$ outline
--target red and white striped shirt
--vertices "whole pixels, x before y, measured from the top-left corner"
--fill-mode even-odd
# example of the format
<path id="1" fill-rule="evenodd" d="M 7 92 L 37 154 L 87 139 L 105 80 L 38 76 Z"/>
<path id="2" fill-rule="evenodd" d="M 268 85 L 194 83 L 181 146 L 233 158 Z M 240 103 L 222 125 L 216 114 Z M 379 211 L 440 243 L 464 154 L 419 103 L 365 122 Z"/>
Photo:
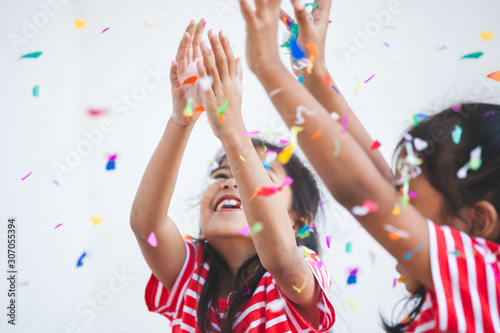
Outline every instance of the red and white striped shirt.
<path id="1" fill-rule="evenodd" d="M 332 328 L 335 320 L 334 309 L 327 296 L 331 283 L 329 275 L 323 265 L 319 268 L 319 256 L 311 250 L 304 247 L 302 251 L 306 250 L 309 256 L 305 257 L 322 292 L 322 301 L 318 306 L 321 311 L 319 328 L 315 328 L 303 319 L 287 298 L 283 296 L 279 287 L 271 275 L 267 271 L 263 276 L 248 303 L 243 306 L 233 325 L 233 332 L 274 332 L 278 333 L 291 332 L 325 332 Z M 199 269 L 202 262 L 202 247 L 194 241 L 185 241 L 187 252 L 186 260 L 180 273 L 171 290 L 167 291 L 152 273 L 145 291 L 145 299 L 149 311 L 159 313 L 171 321 L 172 332 L 199 332 L 196 317 L 199 296 L 210 266 L 208 263 L 203 264 L 202 273 L 198 276 Z M 210 310 L 211 321 L 214 331 L 219 331 L 214 311 Z M 225 309 L 226 301 L 219 301 L 219 309 Z"/>
<path id="2" fill-rule="evenodd" d="M 500 274 L 498 257 L 500 253 L 500 245 L 494 243 L 481 238 L 473 238 L 448 226 L 438 226 L 428 220 L 431 268 L 434 286 L 434 292 L 427 291 L 425 301 L 420 313 L 416 319 L 410 326 L 407 331 L 413 333 L 436 332 L 454 332 L 481 333 L 500 332 Z"/>

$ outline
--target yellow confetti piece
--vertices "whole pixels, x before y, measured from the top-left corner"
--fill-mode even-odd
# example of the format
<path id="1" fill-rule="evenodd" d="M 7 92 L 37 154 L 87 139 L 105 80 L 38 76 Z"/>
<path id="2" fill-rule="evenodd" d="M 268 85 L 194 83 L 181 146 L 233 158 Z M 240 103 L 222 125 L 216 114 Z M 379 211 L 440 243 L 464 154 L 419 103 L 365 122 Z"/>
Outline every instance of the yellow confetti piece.
<path id="1" fill-rule="evenodd" d="M 490 32 L 481 31 L 480 34 L 483 41 L 486 42 L 490 40 L 490 39 L 494 37 L 495 34 Z"/>
<path id="2" fill-rule="evenodd" d="M 75 19 L 73 20 L 75 25 L 77 29 L 80 29 L 84 27 L 87 23 L 87 21 L 83 20 Z"/>
<path id="3" fill-rule="evenodd" d="M 293 286 L 293 289 L 297 291 L 300 294 L 305 287 L 308 279 L 307 275 L 306 278 L 302 286 L 299 288 L 295 286 Z"/>
<path id="4" fill-rule="evenodd" d="M 399 215 L 401 212 L 400 206 L 396 204 L 392 212 L 392 215 Z"/>
<path id="5" fill-rule="evenodd" d="M 241 155 L 240 154 L 240 159 L 244 162 L 247 160 Z"/>
<path id="6" fill-rule="evenodd" d="M 103 218 L 96 217 L 92 217 L 90 218 L 93 225 L 96 226 L 100 224 L 103 220 Z"/>
<path id="7" fill-rule="evenodd" d="M 302 253 L 303 253 L 306 258 L 311 259 L 311 257 L 308 251 L 303 247 L 300 249 Z"/>
<path id="8" fill-rule="evenodd" d="M 291 158 L 294 149 L 293 144 L 290 144 L 281 151 L 278 155 L 278 161 L 282 164 L 287 164 Z"/>
<path id="9" fill-rule="evenodd" d="M 402 282 L 403 283 L 408 280 L 409 277 L 407 276 L 401 276 L 398 280 L 398 282 Z"/>

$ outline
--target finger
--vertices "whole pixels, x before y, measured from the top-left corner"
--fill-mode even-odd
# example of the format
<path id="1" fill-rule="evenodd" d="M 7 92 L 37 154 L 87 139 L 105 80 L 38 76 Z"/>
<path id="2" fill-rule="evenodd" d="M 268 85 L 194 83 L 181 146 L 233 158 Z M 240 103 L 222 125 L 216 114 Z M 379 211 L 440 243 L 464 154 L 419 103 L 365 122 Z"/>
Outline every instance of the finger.
<path id="1" fill-rule="evenodd" d="M 206 22 L 204 18 L 202 20 L 203 23 L 201 24 L 196 28 L 193 40 L 193 60 L 197 60 L 202 58 L 200 47 L 200 43 L 203 38 L 204 28 L 205 30 Z"/>
<path id="2" fill-rule="evenodd" d="M 226 56 L 228 73 L 230 78 L 233 79 L 235 74 L 235 62 L 232 47 L 228 38 L 226 34 L 222 31 L 220 31 L 219 36 L 220 41 Z"/>
<path id="3" fill-rule="evenodd" d="M 261 13 L 265 6 L 266 0 L 255 0 L 255 5 L 257 14 L 258 16 L 260 12 Z"/>
<path id="4" fill-rule="evenodd" d="M 243 70 L 242 72 L 243 59 L 241 57 L 238 57 L 235 61 L 235 76 L 240 80 L 240 84 L 242 81 Z"/>
<path id="5" fill-rule="evenodd" d="M 289 23 L 287 22 L 294 22 L 294 21 L 291 16 L 290 16 L 282 9 L 280 9 L 280 21 L 284 23 L 288 30 L 289 27 Z"/>
<path id="6" fill-rule="evenodd" d="M 220 41 L 218 37 L 212 29 L 208 33 L 211 46 L 214 53 L 215 61 L 217 68 L 218 73 L 221 81 L 223 81 L 228 78 L 228 62 Z"/>
<path id="7" fill-rule="evenodd" d="M 187 66 L 187 56 L 190 39 L 190 37 L 189 33 L 185 32 L 184 33 L 177 51 L 176 60 L 179 65 L 179 71 L 183 73 Z"/>
<path id="8" fill-rule="evenodd" d="M 320 11 L 323 19 L 327 19 L 329 16 L 330 11 L 332 2 L 332 0 L 315 0 L 314 2 L 319 4 L 318 7 L 318 11 Z"/>
<path id="9" fill-rule="evenodd" d="M 256 17 L 255 13 L 251 8 L 247 1 L 248 0 L 240 0 L 240 7 L 242 14 L 244 18 L 247 23 L 252 23 L 255 21 L 255 17 Z"/>
<path id="10" fill-rule="evenodd" d="M 200 44 L 201 49 L 203 58 L 203 64 L 205 68 L 207 74 L 213 78 L 213 82 L 212 87 L 216 95 L 219 95 L 222 90 L 221 82 L 220 80 L 218 71 L 215 62 L 214 58 L 207 46 L 207 45 L 203 40 Z"/>
<path id="11" fill-rule="evenodd" d="M 311 27 L 311 22 L 309 21 L 307 12 L 305 8 L 305 6 L 302 0 L 292 0 L 296 18 L 299 26 L 299 30 L 309 30 Z"/>
<path id="12" fill-rule="evenodd" d="M 192 43 L 193 39 L 193 29 L 196 25 L 197 24 L 195 20 L 193 19 L 192 19 L 189 24 L 187 28 L 186 27 L 186 32 L 189 33 L 190 37 L 188 48 L 187 57 L 188 61 L 190 61 L 192 60 L 193 52 L 193 47 Z"/>
<path id="13" fill-rule="evenodd" d="M 179 71 L 178 73 L 179 66 L 177 62 L 176 61 L 172 61 L 170 71 L 170 79 L 172 86 L 174 89 L 179 87 L 180 86 L 180 82 Z"/>

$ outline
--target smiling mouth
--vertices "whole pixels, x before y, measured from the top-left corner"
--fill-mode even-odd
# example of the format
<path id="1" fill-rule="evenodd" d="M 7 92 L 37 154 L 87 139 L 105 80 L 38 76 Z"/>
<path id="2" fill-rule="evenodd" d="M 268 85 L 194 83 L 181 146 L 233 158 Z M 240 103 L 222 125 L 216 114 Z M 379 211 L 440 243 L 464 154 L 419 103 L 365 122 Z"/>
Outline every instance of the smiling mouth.
<path id="1" fill-rule="evenodd" d="M 226 200 L 221 200 L 217 206 L 215 207 L 215 211 L 219 211 L 242 210 L 242 208 L 241 201 L 234 199 L 224 199 Z"/>

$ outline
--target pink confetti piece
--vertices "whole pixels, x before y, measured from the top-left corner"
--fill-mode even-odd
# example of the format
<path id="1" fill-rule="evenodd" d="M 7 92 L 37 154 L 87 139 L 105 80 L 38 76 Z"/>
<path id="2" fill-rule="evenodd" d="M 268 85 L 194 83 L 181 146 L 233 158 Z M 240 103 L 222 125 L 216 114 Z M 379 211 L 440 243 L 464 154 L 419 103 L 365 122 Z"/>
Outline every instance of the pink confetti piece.
<path id="1" fill-rule="evenodd" d="M 364 82 L 365 84 L 369 82 L 375 75 L 374 73 L 373 75 Z"/>
<path id="2" fill-rule="evenodd" d="M 326 235 L 326 240 L 327 248 L 330 248 L 331 242 L 331 237 L 333 236 L 328 235 L 327 237 Z"/>
<path id="3" fill-rule="evenodd" d="M 395 277 L 393 283 L 393 289 L 395 287 L 397 283 L 397 279 Z"/>
<path id="4" fill-rule="evenodd" d="M 408 193 L 411 198 L 416 198 L 417 197 L 417 193 L 413 192 L 410 190 L 409 189 Z"/>
<path id="5" fill-rule="evenodd" d="M 158 243 L 157 244 L 157 239 L 154 233 L 155 232 L 151 232 L 151 234 L 149 236 L 147 240 L 149 244 L 153 247 L 157 247 Z"/>
<path id="6" fill-rule="evenodd" d="M 452 110 L 456 112 L 460 111 L 462 106 L 461 107 L 461 103 L 458 103 L 454 105 L 451 108 Z"/>
<path id="7" fill-rule="evenodd" d="M 32 174 L 32 172 L 31 172 L 23 178 L 20 180 L 22 181 Z"/>
<path id="8" fill-rule="evenodd" d="M 316 262 L 317 261 L 313 261 L 313 266 L 314 264 L 315 268 L 319 270 L 322 267 L 323 263 L 322 261 Z"/>
<path id="9" fill-rule="evenodd" d="M 342 134 L 346 133 L 348 124 L 348 118 L 347 116 L 343 116 L 342 119 L 342 124 L 343 128 L 341 132 Z"/>
<path id="10" fill-rule="evenodd" d="M 54 229 L 54 230 L 63 225 L 62 223 L 61 223 L 57 225 Z"/>
<path id="11" fill-rule="evenodd" d="M 110 27 L 106 28 L 101 32 L 101 34 L 105 32 L 111 28 L 108 28 Z"/>
<path id="12" fill-rule="evenodd" d="M 280 144 L 283 145 L 287 145 L 288 144 L 290 140 L 286 139 L 280 139 Z"/>
<path id="13" fill-rule="evenodd" d="M 249 132 L 245 131 L 242 131 L 242 135 L 246 136 L 250 136 L 259 134 L 262 132 L 258 131 Z"/>
<path id="14" fill-rule="evenodd" d="M 251 230 L 249 226 L 247 226 L 243 228 L 237 228 L 236 231 L 240 233 L 244 236 L 250 235 L 249 234 Z"/>

